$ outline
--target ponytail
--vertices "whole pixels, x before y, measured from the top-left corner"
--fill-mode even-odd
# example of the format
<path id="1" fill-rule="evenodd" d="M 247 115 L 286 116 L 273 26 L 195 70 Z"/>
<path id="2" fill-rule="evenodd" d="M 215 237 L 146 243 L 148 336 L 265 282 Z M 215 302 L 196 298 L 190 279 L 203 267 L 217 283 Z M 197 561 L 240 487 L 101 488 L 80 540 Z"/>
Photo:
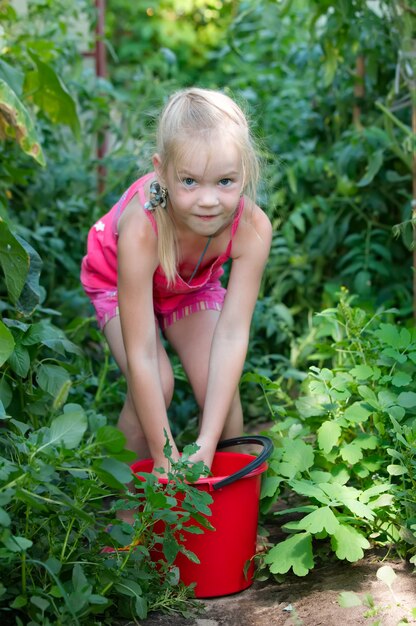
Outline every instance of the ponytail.
<path id="1" fill-rule="evenodd" d="M 178 256 L 177 249 L 177 244 L 174 226 L 172 219 L 166 209 L 158 205 L 153 212 L 157 223 L 158 239 L 158 250 L 159 262 L 164 272 L 167 279 L 168 285 L 172 285 L 177 275 L 177 260 Z"/>

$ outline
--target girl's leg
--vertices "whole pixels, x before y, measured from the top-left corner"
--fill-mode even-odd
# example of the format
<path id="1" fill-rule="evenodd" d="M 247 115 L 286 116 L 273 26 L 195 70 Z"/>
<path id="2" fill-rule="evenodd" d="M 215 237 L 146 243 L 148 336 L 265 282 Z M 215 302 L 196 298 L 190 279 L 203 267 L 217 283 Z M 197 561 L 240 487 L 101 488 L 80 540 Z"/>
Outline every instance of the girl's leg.
<path id="1" fill-rule="evenodd" d="M 207 387 L 209 358 L 214 331 L 220 314 L 218 311 L 207 310 L 195 313 L 179 320 L 165 330 L 165 335 L 172 346 L 178 354 L 193 390 L 195 398 L 201 410 L 204 406 Z M 243 416 L 239 392 L 237 387 L 234 398 L 220 439 L 242 436 L 243 431 Z"/>
<path id="2" fill-rule="evenodd" d="M 140 423 L 139 419 L 136 413 L 129 390 L 128 390 L 125 402 L 120 414 L 118 424 L 118 428 L 125 434 L 127 441 L 126 447 L 136 453 L 138 458 L 149 458 L 150 454 L 148 448 Z M 119 316 L 115 316 L 105 325 L 104 334 L 109 345 L 112 354 L 124 376 L 126 376 L 127 370 L 127 361 L 122 334 L 120 320 Z M 165 401 L 167 407 L 169 406 L 173 395 L 174 383 L 173 371 L 168 357 L 162 344 L 157 326 L 155 325 L 155 332 L 157 336 L 157 343 L 159 367 Z"/>

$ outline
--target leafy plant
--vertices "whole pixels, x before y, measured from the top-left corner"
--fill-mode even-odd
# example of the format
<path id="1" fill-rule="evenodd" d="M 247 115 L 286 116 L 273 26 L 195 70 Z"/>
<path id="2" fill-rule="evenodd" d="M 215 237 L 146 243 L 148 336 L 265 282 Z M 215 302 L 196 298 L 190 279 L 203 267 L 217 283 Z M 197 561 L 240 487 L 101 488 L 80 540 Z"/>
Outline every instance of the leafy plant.
<path id="1" fill-rule="evenodd" d="M 273 396 L 280 397 L 279 384 L 258 377 L 265 390 L 275 423 L 269 431 L 276 444 L 262 492 L 262 510 L 277 519 L 289 514 L 299 518 L 282 525 L 289 537 L 272 548 L 263 560 L 273 574 L 283 574 L 292 568 L 295 574 L 305 576 L 317 561 L 331 550 L 340 560 L 357 561 L 371 545 L 393 546 L 402 555 L 415 560 L 416 530 L 415 487 L 416 439 L 416 382 L 414 378 L 414 364 L 416 360 L 416 331 L 381 320 L 393 312 L 372 316 L 352 304 L 345 290 L 336 308 L 324 311 L 315 317 L 320 341 L 327 344 L 332 354 L 333 368 L 312 366 L 302 386 L 303 392 L 291 408 L 273 401 Z M 285 498 L 290 494 L 297 494 L 297 505 L 273 513 L 273 506 L 279 496 Z"/>

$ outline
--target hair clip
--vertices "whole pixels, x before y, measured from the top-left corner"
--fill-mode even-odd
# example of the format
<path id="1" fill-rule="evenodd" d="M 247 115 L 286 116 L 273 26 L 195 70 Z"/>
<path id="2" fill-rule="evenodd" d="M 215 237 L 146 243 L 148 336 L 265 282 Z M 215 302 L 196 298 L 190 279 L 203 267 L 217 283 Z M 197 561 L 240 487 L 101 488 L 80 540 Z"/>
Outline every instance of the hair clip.
<path id="1" fill-rule="evenodd" d="M 150 185 L 149 191 L 150 195 L 150 199 L 144 205 L 144 210 L 154 210 L 158 205 L 162 208 L 166 208 L 168 193 L 166 188 L 161 186 L 158 181 L 154 180 Z"/>

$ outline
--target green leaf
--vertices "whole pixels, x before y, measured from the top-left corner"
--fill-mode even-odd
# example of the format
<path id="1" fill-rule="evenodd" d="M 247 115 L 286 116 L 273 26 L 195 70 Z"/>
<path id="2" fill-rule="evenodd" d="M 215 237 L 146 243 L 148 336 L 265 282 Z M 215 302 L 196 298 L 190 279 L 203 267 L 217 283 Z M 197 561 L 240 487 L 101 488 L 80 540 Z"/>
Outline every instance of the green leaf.
<path id="1" fill-rule="evenodd" d="M 283 451 L 282 456 L 282 461 L 279 466 L 280 473 L 284 476 L 291 478 L 295 476 L 299 472 L 305 471 L 313 465 L 314 459 L 314 452 L 312 446 L 299 439 L 282 438 Z"/>
<path id="2" fill-rule="evenodd" d="M 391 589 L 394 582 L 397 576 L 392 567 L 387 565 L 381 567 L 377 570 L 376 575 L 379 580 L 383 582 Z"/>
<path id="3" fill-rule="evenodd" d="M 347 444 L 341 445 L 340 452 L 342 459 L 351 465 L 353 465 L 359 461 L 363 458 L 363 454 L 362 450 L 358 444 L 354 441 Z"/>
<path id="4" fill-rule="evenodd" d="M 36 65 L 37 70 L 26 74 L 25 91 L 30 93 L 33 100 L 54 124 L 64 124 L 70 127 L 77 138 L 80 136 L 80 124 L 74 101 L 60 77 L 55 72 L 53 68 L 45 63 L 33 52 L 29 52 Z"/>
<path id="5" fill-rule="evenodd" d="M 392 380 L 392 384 L 397 387 L 401 387 L 409 385 L 412 381 L 412 376 L 409 374 L 405 372 L 398 372 L 393 376 Z"/>
<path id="6" fill-rule="evenodd" d="M 334 534 L 331 538 L 331 545 L 337 556 L 341 560 L 347 560 L 350 562 L 355 562 L 364 557 L 364 550 L 369 548 L 370 544 L 364 535 L 363 535 L 354 528 L 340 523 Z"/>
<path id="7" fill-rule="evenodd" d="M 369 507 L 359 500 L 361 493 L 358 489 L 344 485 L 340 485 L 325 483 L 320 485 L 320 486 L 325 493 L 332 498 L 332 504 L 340 503 L 347 507 L 350 511 L 360 517 L 367 519 L 374 519 L 374 514 L 370 507 Z"/>
<path id="8" fill-rule="evenodd" d="M 301 533 L 288 538 L 274 546 L 265 556 L 264 562 L 270 566 L 270 571 L 275 574 L 285 574 L 291 567 L 297 576 L 306 576 L 313 567 L 314 563 L 312 549 L 312 537 L 310 533 Z"/>
<path id="9" fill-rule="evenodd" d="M 356 424 L 366 421 L 372 412 L 361 402 L 355 402 L 346 409 L 344 413 L 344 417 L 350 422 Z"/>
<path id="10" fill-rule="evenodd" d="M 30 260 L 28 254 L 22 245 L 10 230 L 4 220 L 0 216 L 0 263 L 5 276 L 6 287 L 11 301 L 14 305 L 17 302 L 26 281 L 29 270 Z"/>
<path id="11" fill-rule="evenodd" d="M 357 186 L 361 187 L 369 185 L 373 180 L 375 176 L 379 171 L 383 164 L 383 160 L 384 150 L 378 150 L 371 153 L 370 160 L 367 166 L 365 175 L 358 181 Z"/>
<path id="12" fill-rule="evenodd" d="M 23 151 L 32 157 L 41 165 L 45 165 L 45 162 L 41 147 L 35 132 L 34 125 L 28 112 L 12 88 L 0 77 L 0 137 L 15 140 Z"/>
<path id="13" fill-rule="evenodd" d="M 39 284 L 39 280 L 42 267 L 42 261 L 35 249 L 24 240 L 17 235 L 16 238 L 28 254 L 29 258 L 29 271 L 27 275 L 26 280 L 16 305 L 17 310 L 26 316 L 30 316 L 41 301 L 41 290 Z"/>
<path id="14" fill-rule="evenodd" d="M 43 612 L 45 612 L 48 607 L 50 606 L 50 602 L 44 598 L 40 596 L 31 596 L 30 601 L 30 602 L 38 608 Z"/>
<path id="15" fill-rule="evenodd" d="M 4 527 L 9 527 L 11 523 L 11 519 L 8 513 L 1 507 L 0 508 L 0 525 Z"/>
<path id="16" fill-rule="evenodd" d="M 416 407 L 416 393 L 414 392 L 410 391 L 408 392 L 404 392 L 400 393 L 397 399 L 397 401 L 400 406 L 404 408 L 412 408 Z"/>
<path id="17" fill-rule="evenodd" d="M 359 596 L 354 592 L 350 592 L 346 591 L 340 593 L 338 597 L 338 603 L 340 607 L 345 608 L 350 608 L 356 606 L 361 606 L 362 602 Z"/>
<path id="18" fill-rule="evenodd" d="M 321 449 L 325 453 L 329 453 L 333 447 L 337 445 L 339 438 L 341 434 L 341 428 L 337 422 L 331 421 L 327 421 L 322 424 L 318 430 L 318 444 Z"/>
<path id="19" fill-rule="evenodd" d="M 53 420 L 51 424 L 49 440 L 44 444 L 43 448 L 52 445 L 57 445 L 62 444 L 68 449 L 75 449 L 80 444 L 88 425 L 86 414 L 81 406 L 74 404 L 69 404 L 64 407 L 64 413 Z"/>
<path id="20" fill-rule="evenodd" d="M 379 338 L 381 342 L 398 350 L 407 349 L 410 343 L 411 339 L 409 331 L 407 329 L 403 329 L 399 330 L 397 326 L 390 324 L 381 323 L 378 329 L 373 332 Z"/>
<path id="21" fill-rule="evenodd" d="M 407 468 L 401 465 L 391 464 L 387 466 L 387 472 L 392 476 L 398 476 L 402 475 L 407 474 Z"/>
<path id="22" fill-rule="evenodd" d="M 46 364 L 41 363 L 37 369 L 36 374 L 36 379 L 40 388 L 53 397 L 59 396 L 62 392 L 63 388 L 67 388 L 70 377 L 66 369 L 60 366 L 46 363 Z"/>
<path id="23" fill-rule="evenodd" d="M 30 356 L 28 350 L 23 346 L 20 343 L 15 345 L 15 348 L 8 360 L 8 362 L 13 370 L 18 376 L 22 378 L 26 378 L 30 367 Z"/>
<path id="24" fill-rule="evenodd" d="M 313 534 L 319 533 L 324 530 L 331 535 L 334 533 L 339 524 L 339 522 L 329 506 L 325 506 L 317 509 L 302 519 L 299 523 L 298 527 Z"/>
<path id="25" fill-rule="evenodd" d="M 130 467 L 124 463 L 113 458 L 104 458 L 100 464 L 100 468 L 109 474 L 111 474 L 116 480 L 122 484 L 128 484 L 132 479 L 132 473 Z"/>
<path id="26" fill-rule="evenodd" d="M 329 504 L 330 502 L 327 495 L 323 492 L 321 488 L 315 484 L 305 480 L 291 480 L 289 484 L 291 488 L 297 493 L 306 497 L 315 499 L 324 504 Z"/>
<path id="27" fill-rule="evenodd" d="M 30 548 L 34 543 L 30 540 L 20 536 L 14 536 L 9 534 L 5 538 L 3 535 L 2 541 L 6 548 L 12 552 L 16 553 L 19 552 L 24 552 Z"/>
<path id="28" fill-rule="evenodd" d="M 353 376 L 359 380 L 367 380 L 367 379 L 372 377 L 374 373 L 374 372 L 373 368 L 367 365 L 359 365 L 355 367 L 349 372 L 353 375 Z"/>
<path id="29" fill-rule="evenodd" d="M 12 334 L 0 319 L 0 366 L 2 366 L 13 352 L 15 344 L 15 342 Z"/>
<path id="30" fill-rule="evenodd" d="M 124 434 L 117 428 L 108 425 L 104 425 L 97 430 L 96 438 L 96 442 L 101 445 L 105 447 L 109 452 L 116 453 L 123 451 L 126 443 L 126 438 Z"/>
<path id="31" fill-rule="evenodd" d="M 282 478 L 278 476 L 266 476 L 263 480 L 261 486 L 261 498 L 272 497 L 278 492 L 279 485 L 282 481 Z"/>
<path id="32" fill-rule="evenodd" d="M 0 59 L 0 78 L 4 80 L 19 98 L 21 97 L 24 78 L 24 74 L 19 70 L 6 62 L 2 59 Z"/>

